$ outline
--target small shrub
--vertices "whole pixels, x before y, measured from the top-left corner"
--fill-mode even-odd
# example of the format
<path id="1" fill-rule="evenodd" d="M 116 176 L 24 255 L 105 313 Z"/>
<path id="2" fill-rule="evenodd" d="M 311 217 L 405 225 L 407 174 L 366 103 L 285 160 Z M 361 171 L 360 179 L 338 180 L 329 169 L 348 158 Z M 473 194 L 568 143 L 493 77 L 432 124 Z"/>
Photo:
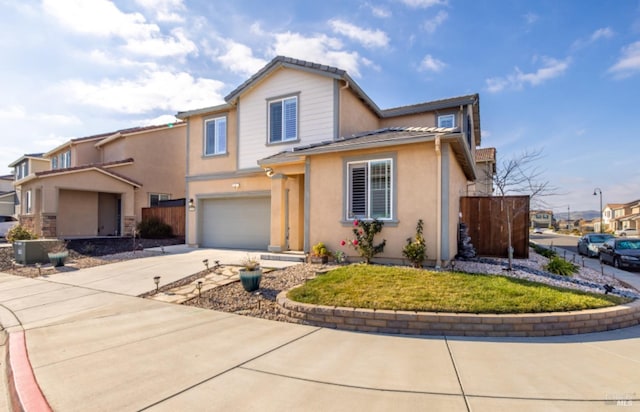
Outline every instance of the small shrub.
<path id="1" fill-rule="evenodd" d="M 409 238 L 407 239 L 407 243 L 403 249 L 403 255 L 412 263 L 413 267 L 418 268 L 422 267 L 422 265 L 426 257 L 426 244 L 423 235 L 423 220 L 419 218 L 416 228 L 416 232 L 415 239 Z"/>
<path id="2" fill-rule="evenodd" d="M 369 264 L 374 256 L 380 253 L 382 253 L 386 244 L 386 239 L 376 245 L 374 242 L 374 238 L 376 234 L 381 232 L 384 223 L 376 219 L 370 221 L 366 221 L 355 219 L 352 230 L 354 238 L 350 240 L 342 240 L 341 245 L 348 243 L 358 252 L 361 257 L 365 259 L 365 263 Z"/>
<path id="3" fill-rule="evenodd" d="M 139 231 L 141 237 L 147 239 L 156 239 L 167 238 L 172 237 L 172 230 L 171 226 L 165 223 L 160 219 L 156 217 L 150 217 L 145 219 L 138 223 L 137 227 L 137 231 Z"/>
<path id="4" fill-rule="evenodd" d="M 320 242 L 312 246 L 313 254 L 314 256 L 318 257 L 322 257 L 329 256 L 329 251 L 323 242 Z"/>
<path id="5" fill-rule="evenodd" d="M 578 266 L 561 258 L 556 255 L 549 260 L 548 264 L 543 267 L 546 271 L 556 274 L 564 276 L 570 276 L 573 274 L 578 272 L 579 268 Z"/>
<path id="6" fill-rule="evenodd" d="M 537 253 L 549 259 L 554 258 L 552 257 L 558 256 L 556 252 L 550 249 L 547 249 L 543 247 L 533 243 L 529 244 L 534 250 Z"/>
<path id="7" fill-rule="evenodd" d="M 23 226 L 21 225 L 17 225 L 12 228 L 6 233 L 6 239 L 8 243 L 13 243 L 17 240 L 27 240 L 36 239 L 39 237 L 33 233 Z"/>

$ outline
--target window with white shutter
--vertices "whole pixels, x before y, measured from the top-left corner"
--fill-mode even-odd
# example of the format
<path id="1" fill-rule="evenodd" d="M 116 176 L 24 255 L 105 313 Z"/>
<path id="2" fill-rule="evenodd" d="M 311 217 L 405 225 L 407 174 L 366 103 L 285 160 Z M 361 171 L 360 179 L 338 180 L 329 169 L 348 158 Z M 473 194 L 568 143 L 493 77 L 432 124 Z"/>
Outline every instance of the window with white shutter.
<path id="1" fill-rule="evenodd" d="M 298 98 L 295 96 L 283 99 L 269 101 L 269 130 L 268 134 L 269 138 L 269 143 L 274 143 L 297 140 L 298 138 Z"/>
<path id="2" fill-rule="evenodd" d="M 376 160 L 348 163 L 348 189 L 347 218 L 352 219 L 360 218 L 369 219 L 377 218 L 381 220 L 392 219 L 392 159 L 380 159 Z"/>

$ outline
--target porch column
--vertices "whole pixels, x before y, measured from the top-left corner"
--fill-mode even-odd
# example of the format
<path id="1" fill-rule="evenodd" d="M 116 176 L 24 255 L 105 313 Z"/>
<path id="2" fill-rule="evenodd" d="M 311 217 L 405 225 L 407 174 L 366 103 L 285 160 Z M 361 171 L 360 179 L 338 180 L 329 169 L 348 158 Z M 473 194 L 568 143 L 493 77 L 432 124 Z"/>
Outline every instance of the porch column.
<path id="1" fill-rule="evenodd" d="M 286 201 L 286 189 L 285 185 L 287 178 L 284 174 L 276 174 L 271 177 L 271 204 L 270 243 L 267 249 L 271 252 L 281 252 L 285 249 L 286 235 L 285 207 Z"/>

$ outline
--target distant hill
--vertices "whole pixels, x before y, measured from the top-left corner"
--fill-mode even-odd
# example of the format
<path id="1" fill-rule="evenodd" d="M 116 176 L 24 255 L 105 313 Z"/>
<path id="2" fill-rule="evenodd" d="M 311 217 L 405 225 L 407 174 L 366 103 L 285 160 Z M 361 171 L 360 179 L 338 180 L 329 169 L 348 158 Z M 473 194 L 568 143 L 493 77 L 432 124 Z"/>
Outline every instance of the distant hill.
<path id="1" fill-rule="evenodd" d="M 589 220 L 600 217 L 600 211 L 587 210 L 589 211 L 571 211 L 570 216 L 571 220 L 577 220 L 582 219 Z M 559 212 L 554 214 L 554 218 L 557 220 L 567 220 L 567 212 Z"/>

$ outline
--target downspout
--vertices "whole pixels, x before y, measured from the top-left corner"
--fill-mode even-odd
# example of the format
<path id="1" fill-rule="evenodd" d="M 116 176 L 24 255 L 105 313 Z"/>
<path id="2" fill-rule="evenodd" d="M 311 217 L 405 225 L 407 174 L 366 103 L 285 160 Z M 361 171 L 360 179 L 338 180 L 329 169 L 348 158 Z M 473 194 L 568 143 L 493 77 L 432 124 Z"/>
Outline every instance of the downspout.
<path id="1" fill-rule="evenodd" d="M 435 149 L 437 162 L 436 179 L 436 269 L 440 268 L 442 263 L 441 259 L 442 249 L 441 241 L 442 233 L 442 224 L 441 226 L 442 215 L 442 164 L 441 143 L 440 136 L 435 136 Z"/>

